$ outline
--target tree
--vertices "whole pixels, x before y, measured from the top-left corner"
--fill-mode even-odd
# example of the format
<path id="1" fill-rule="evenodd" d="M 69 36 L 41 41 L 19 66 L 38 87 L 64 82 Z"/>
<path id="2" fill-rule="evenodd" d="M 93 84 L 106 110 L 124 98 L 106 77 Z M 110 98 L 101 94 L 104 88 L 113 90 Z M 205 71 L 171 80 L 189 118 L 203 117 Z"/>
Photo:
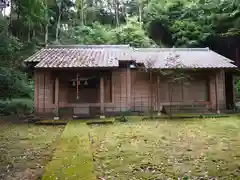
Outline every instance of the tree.
<path id="1" fill-rule="evenodd" d="M 140 69 L 142 69 L 146 72 L 150 73 L 150 78 L 151 88 L 150 95 L 151 99 L 150 110 L 150 115 L 152 118 L 153 105 L 152 98 L 153 94 L 152 79 L 152 75 L 155 74 L 161 79 L 162 76 L 165 80 L 166 79 L 170 89 L 168 93 L 169 95 L 170 109 L 169 114 L 171 118 L 172 116 L 172 109 L 173 95 L 174 85 L 179 84 L 184 85 L 188 85 L 193 78 L 192 77 L 188 72 L 186 69 L 188 69 L 181 60 L 179 55 L 173 49 L 169 54 L 164 61 L 166 62 L 164 66 L 166 68 L 160 68 L 156 66 L 156 59 L 149 59 L 145 62 L 143 68 L 141 65 Z M 158 111 L 160 111 L 160 108 L 158 103 Z"/>
<path id="2" fill-rule="evenodd" d="M 27 37 L 28 42 L 30 42 L 32 37 L 36 36 L 35 35 L 35 27 L 33 26 L 37 26 L 39 25 L 43 22 L 44 18 L 44 8 L 42 0 L 26 0 L 24 1 L 16 0 L 16 5 L 18 8 L 19 17 L 21 18 L 27 27 L 28 30 Z M 13 13 L 12 11 L 11 13 Z"/>
<path id="3" fill-rule="evenodd" d="M 113 1 L 114 5 L 114 9 L 116 22 L 116 26 L 119 26 L 120 22 L 119 17 L 119 0 L 115 0 Z"/>
<path id="4" fill-rule="evenodd" d="M 12 68 L 20 67 L 21 65 L 21 53 L 23 45 L 18 38 L 17 38 L 13 36 L 8 33 L 8 25 L 7 20 L 0 20 L 0 40 L 1 38 L 0 45 L 0 67 L 14 67 Z"/>
<path id="5" fill-rule="evenodd" d="M 192 77 L 188 72 L 186 69 L 190 68 L 188 67 L 184 64 L 180 58 L 180 57 L 173 49 L 173 51 L 169 53 L 169 54 L 165 60 L 166 63 L 165 66 L 168 69 L 159 71 L 161 75 L 162 76 L 167 79 L 168 84 L 170 88 L 169 94 L 170 110 L 169 112 L 170 116 L 171 118 L 172 116 L 172 109 L 173 95 L 174 85 L 178 84 L 183 85 L 188 85 L 193 78 Z"/>
<path id="6" fill-rule="evenodd" d="M 180 47 L 184 46 L 185 47 L 197 47 L 201 41 L 202 42 L 205 41 L 207 37 L 211 34 L 211 29 L 202 27 L 201 25 L 195 22 L 188 20 L 177 20 L 172 24 L 171 28 L 170 28 L 173 35 L 172 36 L 175 46 Z"/>
<path id="7" fill-rule="evenodd" d="M 75 40 L 76 43 L 81 44 L 114 44 L 115 42 L 115 35 L 111 28 L 107 26 L 104 26 L 98 23 L 93 23 L 92 26 L 77 26 L 70 30 L 69 31 L 68 33 L 71 38 Z"/>
<path id="8" fill-rule="evenodd" d="M 85 7 L 84 0 L 77 0 L 75 4 L 77 9 L 77 14 L 80 16 L 78 16 L 80 19 L 81 25 L 84 25 L 84 11 Z"/>
<path id="9" fill-rule="evenodd" d="M 131 17 L 133 18 L 128 18 L 126 24 L 122 25 L 114 30 L 114 31 L 116 34 L 116 43 L 119 44 L 128 44 L 134 47 L 147 47 L 154 46 L 155 44 L 146 34 L 143 28 L 142 27 L 142 23 L 137 21 L 137 17 Z"/>
<path id="10" fill-rule="evenodd" d="M 49 6 L 52 6 L 54 4 L 53 0 L 43 0 L 44 16 L 44 24 L 43 22 L 45 31 L 44 41 L 45 47 L 48 44 L 49 34 L 50 16 L 51 13 L 50 12 Z"/>
<path id="11" fill-rule="evenodd" d="M 60 22 L 61 24 L 62 9 L 61 11 L 62 7 L 62 0 L 56 0 L 56 2 L 58 7 L 58 11 L 57 24 L 56 31 L 56 35 L 55 39 L 56 37 L 55 41 L 58 42 L 59 41 L 58 37 L 59 38 Z"/>
<path id="12" fill-rule="evenodd" d="M 240 4 L 235 2 L 237 1 L 225 0 L 221 1 L 217 0 L 210 1 L 206 0 L 192 1 L 187 0 L 183 1 L 176 0 L 168 1 L 164 1 L 150 0 L 145 9 L 143 15 L 143 21 L 146 28 L 149 29 L 154 22 L 157 22 L 157 26 L 155 25 L 158 29 L 156 31 L 164 34 L 153 37 L 156 40 L 160 41 L 164 41 L 164 37 L 166 37 L 167 33 L 171 34 L 174 42 L 173 43 L 175 47 L 184 46 L 200 46 L 206 41 L 208 37 L 214 36 L 220 33 L 225 33 L 232 29 L 236 32 L 235 30 L 240 28 L 239 23 Z M 167 45 L 172 45 L 170 41 L 163 43 Z M 162 44 L 159 41 L 158 44 Z"/>

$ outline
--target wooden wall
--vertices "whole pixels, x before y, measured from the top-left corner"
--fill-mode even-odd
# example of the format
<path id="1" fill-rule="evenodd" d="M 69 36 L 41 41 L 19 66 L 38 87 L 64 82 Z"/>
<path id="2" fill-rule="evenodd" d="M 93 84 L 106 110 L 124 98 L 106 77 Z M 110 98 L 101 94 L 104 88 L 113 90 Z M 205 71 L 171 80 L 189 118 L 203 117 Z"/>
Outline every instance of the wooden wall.
<path id="1" fill-rule="evenodd" d="M 54 94 L 53 93 L 53 85 L 54 81 L 51 79 L 51 75 L 50 71 L 36 70 L 35 73 L 35 92 L 34 96 L 35 112 L 40 113 L 49 113 L 53 111 L 53 98 L 52 98 Z"/>
<path id="2" fill-rule="evenodd" d="M 127 82 L 126 69 L 118 69 L 113 72 L 112 73 L 112 89 L 113 97 L 114 111 L 127 111 Z"/>
<path id="3" fill-rule="evenodd" d="M 112 77 L 104 78 L 104 84 L 105 108 L 108 111 L 115 111 L 115 112 L 132 110 L 133 111 L 149 111 L 152 102 L 154 110 L 158 110 L 159 106 L 170 104 L 169 96 L 170 86 L 165 78 L 161 77 L 160 78 L 159 88 L 157 81 L 157 76 L 154 75 L 152 79 L 153 83 L 153 94 L 151 98 L 151 92 L 150 78 L 149 73 L 136 71 L 137 70 L 131 70 L 130 80 L 127 76 L 127 68 L 118 68 L 111 73 Z M 198 72 L 201 74 L 193 77 L 193 81 L 188 84 L 190 85 L 176 84 L 174 85 L 173 90 L 172 102 L 176 104 L 186 104 L 207 102 L 210 104 L 209 108 L 216 109 L 216 98 L 215 81 L 217 78 L 217 96 L 220 109 L 226 108 L 225 95 L 225 80 L 224 71 L 217 70 L 216 73 L 209 74 Z M 47 113 L 54 112 L 55 105 L 54 104 L 54 91 L 55 77 L 51 71 L 41 70 L 36 70 L 35 75 L 35 111 L 41 113 Z M 65 80 L 63 77 L 59 77 L 59 107 L 74 107 L 76 106 L 81 107 L 77 104 L 72 104 L 69 100 L 69 94 L 76 95 L 76 91 L 69 89 L 67 77 L 65 74 Z M 99 95 L 98 91 L 88 91 L 84 93 L 84 98 L 94 99 L 93 104 L 96 99 L 96 106 L 99 106 Z"/>

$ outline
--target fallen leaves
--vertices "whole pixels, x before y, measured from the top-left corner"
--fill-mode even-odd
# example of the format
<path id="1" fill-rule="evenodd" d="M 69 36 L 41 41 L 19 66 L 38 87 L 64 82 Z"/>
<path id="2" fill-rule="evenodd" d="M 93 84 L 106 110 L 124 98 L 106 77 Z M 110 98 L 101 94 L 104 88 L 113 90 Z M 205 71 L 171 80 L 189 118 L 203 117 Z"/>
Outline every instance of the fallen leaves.
<path id="1" fill-rule="evenodd" d="M 35 174 L 38 178 L 42 172 L 44 165 L 49 158 L 52 152 L 50 149 L 52 143 L 60 132 L 62 128 L 58 127 L 42 126 L 37 126 L 25 124 L 10 124 L 6 123 L 4 126 L 0 126 L 0 179 L 16 179 L 18 180 L 25 177 L 25 179 L 35 179 L 29 174 Z"/>
<path id="2" fill-rule="evenodd" d="M 231 167 L 232 171 L 232 177 L 237 177 L 236 175 L 239 171 L 235 163 L 227 161 L 230 157 L 235 162 L 239 162 L 239 152 L 237 146 L 240 138 L 238 133 L 239 140 L 236 136 L 228 135 L 222 127 L 218 127 L 214 124 L 220 121 L 227 121 L 218 119 L 217 121 L 204 120 L 191 123 L 169 121 L 165 123 L 159 120 L 157 128 L 155 122 L 149 121 L 130 123 L 124 125 L 120 124 L 109 126 L 93 127 L 91 131 L 92 136 L 97 136 L 92 146 L 96 169 L 97 173 L 102 175 L 112 169 L 110 176 L 114 177 L 115 174 L 119 173 L 119 179 L 126 179 L 130 176 L 133 179 L 141 179 L 148 176 L 148 179 L 166 179 L 170 178 L 175 179 L 179 178 L 182 179 L 185 177 L 189 179 L 214 179 L 214 175 L 217 176 L 228 177 Z M 157 173 L 164 174 L 158 177 L 153 176 Z M 237 120 L 237 126 L 240 130 L 240 124 Z M 146 163 L 148 160 L 151 164 Z M 104 151 L 105 147 L 108 151 Z M 226 169 L 228 163 L 229 168 Z M 235 131 L 237 131 L 235 124 Z M 220 157 L 222 160 L 218 161 Z M 101 176 L 107 178 L 107 176 Z"/>

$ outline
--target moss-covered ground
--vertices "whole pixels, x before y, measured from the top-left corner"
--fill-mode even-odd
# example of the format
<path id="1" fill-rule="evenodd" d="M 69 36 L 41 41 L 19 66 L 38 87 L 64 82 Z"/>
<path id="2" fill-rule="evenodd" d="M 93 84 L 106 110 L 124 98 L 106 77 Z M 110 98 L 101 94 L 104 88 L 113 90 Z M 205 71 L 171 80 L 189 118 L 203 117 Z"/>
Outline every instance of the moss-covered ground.
<path id="1" fill-rule="evenodd" d="M 94 165 L 92 157 L 92 154 L 90 146 L 89 132 L 89 128 L 86 124 L 81 121 L 74 120 L 68 123 L 63 132 L 60 140 L 57 146 L 56 145 L 56 150 L 52 159 L 47 166 L 44 173 L 43 180 L 54 180 L 59 179 L 66 180 L 64 179 L 73 180 L 92 180 L 96 179 L 94 171 Z"/>
<path id="2" fill-rule="evenodd" d="M 0 130 L 0 161 L 0 179 L 29 179 L 33 180 L 40 177 L 44 180 L 56 179 L 61 180 L 69 179 L 76 180 L 93 180 L 97 179 L 108 180 L 145 179 L 149 180 L 168 179 L 240 179 L 240 116 L 233 116 L 220 118 L 184 119 L 154 119 L 142 120 L 142 117 L 129 117 L 129 122 L 120 122 L 116 121 L 112 124 L 101 124 L 101 120 L 97 120 L 93 125 L 92 123 L 86 124 L 87 120 L 77 120 L 71 121 L 65 126 L 48 126 L 24 124 L 19 124 L 1 123 Z M 111 121 L 114 119 L 107 119 Z"/>
<path id="3" fill-rule="evenodd" d="M 90 133 L 92 140 L 92 148 L 94 160 L 96 176 L 105 179 L 115 179 L 119 180 L 134 179 L 145 179 L 149 180 L 164 179 L 212 179 L 216 178 L 221 179 L 240 179 L 240 118 L 236 116 L 226 118 L 192 119 L 182 119 L 154 120 L 138 121 L 137 117 L 133 117 L 130 122 L 124 123 L 115 123 L 114 125 L 102 126 L 96 125 L 91 127 Z"/>
<path id="4" fill-rule="evenodd" d="M 57 140 L 63 130 L 64 126 L 36 126 L 32 124 L 24 124 L 14 123 L 9 121 L 5 121 L 1 120 L 0 123 L 0 179 L 7 180 L 16 180 L 23 179 L 21 180 L 30 179 L 37 179 L 41 177 L 44 171 L 44 167 L 51 158 L 52 154 L 54 148 L 57 143 Z"/>

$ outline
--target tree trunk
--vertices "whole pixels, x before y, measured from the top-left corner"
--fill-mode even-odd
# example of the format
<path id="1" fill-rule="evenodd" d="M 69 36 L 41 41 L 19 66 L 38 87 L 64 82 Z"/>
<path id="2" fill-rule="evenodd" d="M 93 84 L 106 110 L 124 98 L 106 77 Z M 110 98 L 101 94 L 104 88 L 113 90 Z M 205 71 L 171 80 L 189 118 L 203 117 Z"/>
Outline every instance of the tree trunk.
<path id="1" fill-rule="evenodd" d="M 32 41 L 31 40 L 31 25 L 29 20 L 28 22 L 28 42 Z"/>
<path id="2" fill-rule="evenodd" d="M 35 37 L 36 33 L 35 29 L 33 27 L 32 33 L 32 37 Z"/>
<path id="3" fill-rule="evenodd" d="M 139 22 L 142 22 L 142 4 L 141 0 L 139 0 L 138 4 L 139 18 Z"/>
<path id="4" fill-rule="evenodd" d="M 56 33 L 55 41 L 58 42 L 59 40 L 59 33 L 61 18 L 61 10 L 59 7 L 59 12 L 57 24 Z"/>
<path id="5" fill-rule="evenodd" d="M 10 10 L 9 21 L 9 25 L 11 29 L 12 26 L 12 20 L 13 6 L 13 0 L 11 0 L 10 3 Z"/>
<path id="6" fill-rule="evenodd" d="M 115 13 L 116 25 L 117 26 L 119 26 L 119 4 L 118 0 L 114 0 Z"/>
<path id="7" fill-rule="evenodd" d="M 44 43 L 45 41 L 45 46 L 47 46 L 48 42 L 48 28 L 49 24 L 48 11 L 48 6 L 47 2 L 48 4 L 47 0 L 45 0 L 45 22 L 46 20 L 45 29 L 45 39 Z"/>
<path id="8" fill-rule="evenodd" d="M 173 93 L 173 85 L 171 82 L 170 87 L 170 91 L 169 96 L 170 106 L 169 113 L 171 119 L 172 117 L 172 107 Z"/>
<path id="9" fill-rule="evenodd" d="M 83 0 L 81 0 L 81 24 L 83 27 L 84 23 L 84 4 Z"/>
<path id="10" fill-rule="evenodd" d="M 48 42 L 48 21 L 47 24 L 45 26 L 45 46 L 47 46 Z"/>

